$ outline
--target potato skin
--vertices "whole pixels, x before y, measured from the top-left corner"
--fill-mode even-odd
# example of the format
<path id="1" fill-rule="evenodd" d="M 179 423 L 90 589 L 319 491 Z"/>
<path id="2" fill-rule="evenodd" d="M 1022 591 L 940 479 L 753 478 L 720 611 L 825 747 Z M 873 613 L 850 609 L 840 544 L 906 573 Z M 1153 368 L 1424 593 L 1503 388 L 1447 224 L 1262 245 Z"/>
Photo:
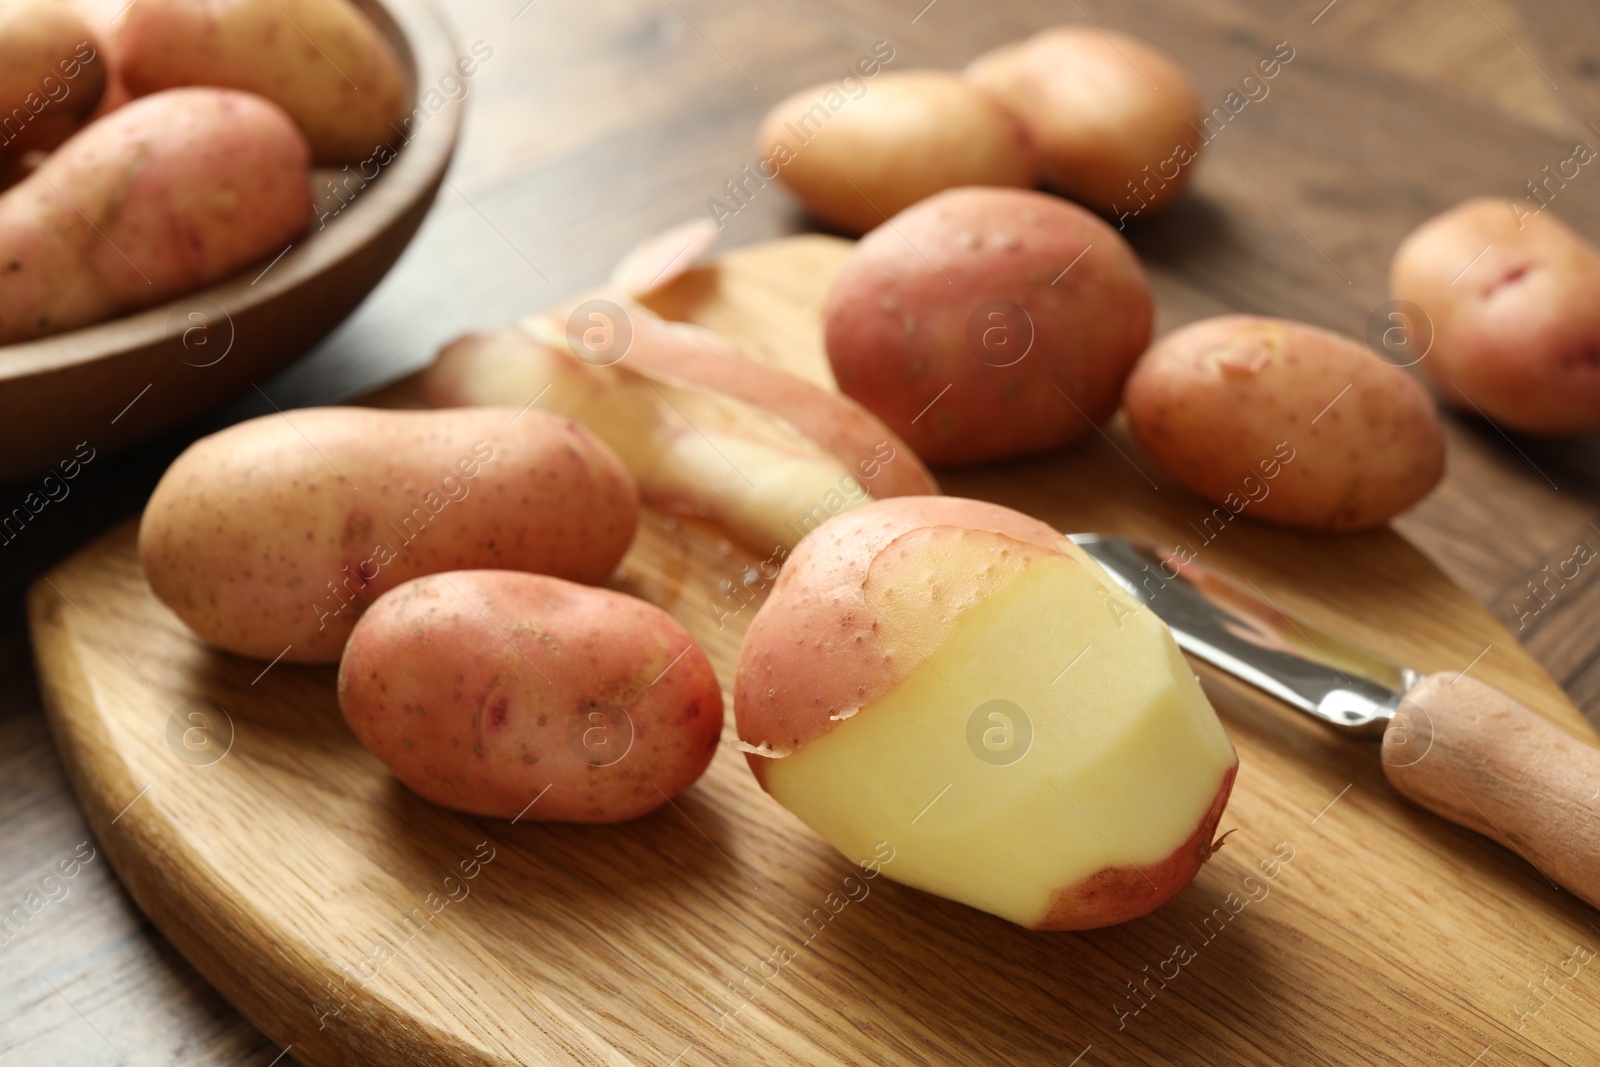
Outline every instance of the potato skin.
<path id="1" fill-rule="evenodd" d="M 67 4 L 56 0 L 0 0 L 0 119 L 8 120 L 0 129 L 0 187 L 23 153 L 50 150 L 67 139 L 90 118 L 104 93 L 108 75 L 99 40 L 85 20 Z M 18 123 L 19 112 L 27 121 Z"/>
<path id="2" fill-rule="evenodd" d="M 1366 529 L 1383 523 L 1423 498 L 1443 476 L 1445 451 L 1441 424 L 1433 402 L 1419 382 L 1354 340 L 1304 324 L 1243 314 L 1206 319 L 1161 338 L 1138 364 L 1128 382 L 1125 400 L 1132 431 L 1150 458 L 1187 489 L 1236 513 L 1291 527 L 1331 531 Z"/>
<path id="3" fill-rule="evenodd" d="M 51 155 L 36 172 L 0 196 L 0 344 L 27 340 L 90 324 L 192 291 L 282 251 L 310 222 L 309 155 L 303 138 L 281 109 L 259 97 L 228 90 L 191 87 L 136 100 L 86 128 Z"/>
<path id="4" fill-rule="evenodd" d="M 637 487 L 614 453 L 582 427 L 539 411 L 489 408 L 433 412 L 321 407 L 252 419 L 195 442 L 168 467 L 145 509 L 139 532 L 140 559 L 152 589 L 196 634 L 215 647 L 256 658 L 315 663 L 335 662 L 359 614 L 385 591 L 420 575 L 467 568 L 490 567 L 536 571 L 585 582 L 605 580 L 628 548 L 638 521 Z"/>
<path id="5" fill-rule="evenodd" d="M 835 457 L 846 469 L 863 471 L 885 441 L 900 458 L 880 469 L 869 487 L 874 496 L 935 495 L 940 490 L 931 473 L 887 426 L 856 402 L 745 354 L 716 332 L 694 324 L 667 320 L 639 303 L 619 300 L 618 304 L 631 322 L 633 342 L 619 368 L 661 383 L 722 394 L 779 417 Z M 570 346 L 563 354 L 572 357 Z"/>
<path id="6" fill-rule="evenodd" d="M 724 720 L 721 693 L 707 656 L 680 624 L 655 606 L 628 595 L 539 575 L 505 571 L 459 571 L 417 578 L 382 595 L 356 625 L 339 666 L 338 689 L 341 710 L 354 733 L 405 785 L 432 802 L 475 815 L 521 819 L 600 823 L 627 820 L 651 811 L 698 779 L 714 756 Z"/>
<path id="7" fill-rule="evenodd" d="M 362 12 L 345 0 L 141 0 L 125 14 L 118 40 L 121 77 L 135 96 L 183 85 L 213 85 L 255 92 L 279 104 L 304 131 L 318 164 L 356 164 L 371 157 L 379 146 L 405 137 L 396 127 L 406 109 L 401 65 L 389 43 Z"/>
<path id="8" fill-rule="evenodd" d="M 688 324 L 661 320 L 640 306 L 622 304 L 634 331 L 627 357 L 614 368 L 584 368 L 587 374 L 603 384 L 609 377 L 632 374 L 658 383 L 724 395 L 764 411 L 786 422 L 852 470 L 875 470 L 868 487 L 874 497 L 938 494 L 939 488 L 931 473 L 887 426 L 855 402 L 780 369 L 744 355 L 713 332 Z M 582 363 L 568 347 L 552 346 L 518 326 L 490 332 L 463 335 L 441 349 L 434 363 L 424 370 L 418 388 L 426 404 L 438 408 L 514 402 L 521 394 L 500 391 L 512 368 L 556 361 L 566 364 Z M 897 458 L 881 467 L 872 462 L 886 442 Z M 537 391 L 546 382 L 533 375 L 525 384 Z"/>
<path id="9" fill-rule="evenodd" d="M 1143 42 L 1123 34 L 1086 27 L 1057 27 L 982 55 L 966 68 L 965 76 L 1023 120 L 1049 186 L 1105 215 L 1139 208 L 1159 209 L 1181 194 L 1202 144 L 1192 125 L 1200 118 L 1199 99 L 1186 73 L 1169 58 Z M 1156 170 L 1177 152 L 1182 163 L 1170 180 Z"/>
<path id="10" fill-rule="evenodd" d="M 1600 428 L 1600 252 L 1547 211 L 1536 214 L 1526 207 L 1499 199 L 1481 198 L 1468 201 L 1424 223 L 1401 243 L 1391 266 L 1390 296 L 1418 304 L 1431 319 L 1433 346 L 1417 366 L 1433 384 L 1441 401 L 1467 411 L 1478 411 L 1507 428 L 1540 434 L 1580 434 Z"/>
<path id="11" fill-rule="evenodd" d="M 848 99 L 818 127 L 818 106 L 827 112 L 827 95 L 840 93 L 832 83 L 812 87 L 783 100 L 765 117 L 757 135 L 757 153 L 777 167 L 777 176 L 814 216 L 850 235 L 862 234 L 915 203 L 945 189 L 973 185 L 1031 187 L 1037 180 L 1037 169 L 1022 129 L 1015 116 L 953 73 L 921 70 L 881 74 L 858 98 Z"/>
<path id="12" fill-rule="evenodd" d="M 1152 302 L 1144 274 L 1133 252 L 1111 226 L 1076 205 L 1032 191 L 967 187 L 943 192 L 918 204 L 862 239 L 830 288 L 824 307 L 826 348 L 841 391 L 877 415 L 931 465 L 962 465 L 1045 452 L 1084 436 L 1117 409 L 1124 379 L 1150 338 Z M 1033 344 L 1020 358 L 988 345 L 990 335 L 1020 342 L 1030 320 Z M 1026 311 L 1027 319 L 991 308 L 1002 301 Z"/>
<path id="13" fill-rule="evenodd" d="M 932 496 L 883 499 L 835 516 L 802 539 L 788 559 L 765 603 L 752 621 L 741 644 L 735 684 L 735 707 L 740 738 L 780 755 L 792 752 L 831 730 L 840 720 L 890 691 L 919 666 L 923 658 L 905 636 L 880 623 L 866 599 L 867 578 L 873 562 L 903 535 L 925 529 L 954 528 L 1006 538 L 1018 559 L 1062 552 L 1063 536 L 1048 525 L 1008 508 L 964 498 Z M 764 786 L 768 757 L 750 754 L 750 768 Z M 819 662 L 827 665 L 820 677 L 814 670 Z"/>
<path id="14" fill-rule="evenodd" d="M 834 456 L 851 472 L 863 470 L 885 441 L 906 461 L 884 465 L 869 486 L 874 496 L 933 495 L 940 491 L 932 475 L 893 432 L 857 403 L 778 368 L 749 357 L 708 328 L 662 319 L 641 305 L 623 305 L 634 321 L 635 339 L 626 364 L 627 369 L 658 381 L 721 393 L 782 418 Z"/>

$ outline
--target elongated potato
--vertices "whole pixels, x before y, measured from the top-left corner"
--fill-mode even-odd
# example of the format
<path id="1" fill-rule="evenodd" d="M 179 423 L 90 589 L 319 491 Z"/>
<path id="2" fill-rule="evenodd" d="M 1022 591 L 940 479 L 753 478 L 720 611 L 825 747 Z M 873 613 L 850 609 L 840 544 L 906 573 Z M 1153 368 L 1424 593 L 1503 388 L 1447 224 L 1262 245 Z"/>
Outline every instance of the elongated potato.
<path id="1" fill-rule="evenodd" d="M 1081 438 L 1116 410 L 1125 378 L 1148 341 L 1152 317 L 1151 296 L 1138 260 L 1125 241 L 1105 222 L 1077 206 L 1035 191 L 964 187 L 938 194 L 909 209 L 859 242 L 834 280 L 824 306 L 826 348 L 841 391 L 881 418 L 932 465 L 972 464 L 1048 451 Z"/>
<path id="2" fill-rule="evenodd" d="M 663 611 L 640 599 L 544 576 L 505 571 L 463 571 L 431 575 L 404 584 L 381 596 L 355 627 L 339 668 L 340 707 L 355 734 L 406 785 L 432 802 L 474 814 L 531 821 L 615 822 L 646 814 L 695 782 L 713 758 L 724 720 L 721 693 L 708 658 L 683 627 Z"/>
<path id="3" fill-rule="evenodd" d="M 860 234 L 934 193 L 959 186 L 985 185 L 1027 187 L 1035 184 L 1038 174 L 1024 132 L 1013 114 L 952 72 L 921 70 L 887 73 L 862 85 L 861 95 L 850 99 L 831 83 L 807 89 L 776 105 L 763 122 L 756 138 L 764 175 L 778 177 L 813 215 L 853 235 Z"/>
<path id="4" fill-rule="evenodd" d="M 1134 435 L 1153 461 L 1185 487 L 1216 504 L 1220 524 L 1239 514 L 1284 525 L 1319 530 L 1355 530 L 1379 525 L 1423 498 L 1444 475 L 1443 429 L 1433 402 L 1419 382 L 1354 340 L 1301 323 L 1242 315 L 1205 319 L 1166 336 L 1153 345 L 1130 376 L 1124 400 Z"/>
<path id="5" fill-rule="evenodd" d="M 0 344 L 32 339 L 93 323 L 191 291 L 282 251 L 310 222 L 309 153 L 303 138 L 281 109 L 259 97 L 226 89 L 178 89 L 137 100 L 89 126 L 52 154 L 38 170 L 0 196 Z"/>
<path id="6" fill-rule="evenodd" d="M 493 409 L 423 412 L 324 407 L 256 418 L 199 440 L 177 458 L 158 483 L 141 521 L 138 550 L 154 592 L 199 636 L 218 648 L 260 658 L 319 663 L 336 661 L 358 616 L 382 593 L 415 577 L 447 570 L 487 567 L 534 571 L 594 583 L 608 577 L 632 540 L 638 517 L 637 489 L 615 454 L 582 427 L 540 412 Z"/>
<path id="7" fill-rule="evenodd" d="M 121 77 L 135 96 L 183 85 L 213 85 L 255 92 L 279 104 L 304 131 L 319 164 L 354 164 L 370 158 L 379 146 L 407 138 L 399 126 L 405 109 L 403 74 L 395 52 L 370 20 L 348 0 L 137 0 L 125 14 L 118 41 Z"/>
<path id="8" fill-rule="evenodd" d="M 739 656 L 735 698 L 736 723 L 753 771 L 766 791 L 854 861 L 877 855 L 890 877 L 1038 929 L 1085 929 L 1137 918 L 1182 891 L 1208 856 L 1238 766 L 1233 747 L 1165 625 L 1056 530 L 1019 512 L 970 499 L 907 497 L 873 503 L 830 521 L 799 544 L 746 634 Z"/>
<path id="9" fill-rule="evenodd" d="M 1496 199 L 1480 198 L 1459 205 L 1426 222 L 1406 238 L 1397 251 L 1391 268 L 1390 295 L 1419 305 L 1432 325 L 1431 345 L 1416 367 L 1434 384 L 1441 402 L 1524 432 L 1558 435 L 1588 433 L 1600 427 L 1600 252 L 1551 213 Z"/>
<path id="10" fill-rule="evenodd" d="M 434 406 L 529 403 L 566 415 L 587 426 L 619 452 L 651 505 L 720 522 L 749 547 L 763 551 L 790 545 L 830 515 L 874 497 L 937 493 L 937 486 L 910 448 L 872 415 L 850 401 L 746 357 L 709 331 L 660 319 L 644 307 L 624 301 L 595 307 L 606 328 L 628 336 L 626 352 L 601 366 L 587 361 L 581 338 L 568 340 L 559 321 L 530 319 L 525 328 L 464 336 L 446 347 L 423 375 L 422 394 Z"/>
<path id="11" fill-rule="evenodd" d="M 1160 208 L 1178 196 L 1193 171 L 1203 140 L 1198 131 L 1199 99 L 1187 75 L 1168 57 L 1133 37 L 1088 26 L 1056 27 L 981 56 L 966 69 L 966 77 L 1017 115 L 1029 131 L 1049 186 L 1103 214 L 1122 217 Z"/>
<path id="12" fill-rule="evenodd" d="M 92 115 L 107 86 L 107 65 L 101 55 L 102 45 L 85 20 L 67 4 L 56 0 L 0 0 L 0 187 L 6 183 L 6 174 L 17 167 L 20 155 L 32 151 L 48 151 L 71 136 Z"/>

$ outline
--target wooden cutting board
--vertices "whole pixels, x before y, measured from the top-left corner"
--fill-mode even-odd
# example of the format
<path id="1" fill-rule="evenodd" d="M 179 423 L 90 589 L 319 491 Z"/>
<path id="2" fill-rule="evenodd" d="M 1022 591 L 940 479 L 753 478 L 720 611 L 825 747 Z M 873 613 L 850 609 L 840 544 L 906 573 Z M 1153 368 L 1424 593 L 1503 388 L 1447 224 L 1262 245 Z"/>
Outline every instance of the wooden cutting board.
<path id="1" fill-rule="evenodd" d="M 338 715 L 332 668 L 270 666 L 207 650 L 150 594 L 138 567 L 131 521 L 51 572 L 32 589 L 30 611 L 41 682 L 62 756 L 93 827 L 125 886 L 161 930 L 248 1018 L 305 1064 L 969 1064 L 1593 1063 L 1600 1024 L 1583 1006 L 1600 974 L 1574 947 L 1600 948 L 1600 917 L 1512 854 L 1405 803 L 1388 788 L 1371 745 L 1335 735 L 1258 695 L 1207 680 L 1242 762 L 1224 825 L 1237 830 L 1184 894 L 1145 920 L 1093 933 L 1038 934 L 878 878 L 860 901 L 842 892 L 852 865 L 759 791 L 731 739 L 697 786 L 651 816 L 614 828 L 500 823 L 452 814 L 411 796 L 357 743 Z M 1058 457 L 945 476 L 946 490 L 1022 508 L 1066 531 L 1098 530 L 1190 543 L 1201 561 L 1255 581 L 1275 602 L 1425 671 L 1470 669 L 1582 738 L 1594 736 L 1558 688 L 1489 615 L 1395 532 L 1315 537 L 1237 521 L 1205 531 L 1209 507 L 1166 482 L 1117 426 Z M 815 308 L 847 244 L 805 236 L 738 251 L 683 278 L 655 301 L 661 310 L 722 329 L 756 356 L 828 382 Z M 648 512 L 615 585 L 668 609 L 696 635 L 730 691 L 739 638 L 755 610 L 725 592 L 758 559 L 706 527 Z M 416 403 L 406 382 L 379 402 Z M 1291 856 L 1267 879 L 1259 863 Z"/>

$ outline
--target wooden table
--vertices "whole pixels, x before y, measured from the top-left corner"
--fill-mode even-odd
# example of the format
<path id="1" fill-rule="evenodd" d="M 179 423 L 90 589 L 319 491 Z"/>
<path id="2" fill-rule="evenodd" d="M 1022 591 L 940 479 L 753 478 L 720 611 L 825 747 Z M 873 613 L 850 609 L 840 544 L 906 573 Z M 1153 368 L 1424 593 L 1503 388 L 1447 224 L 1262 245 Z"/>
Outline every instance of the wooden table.
<path id="1" fill-rule="evenodd" d="M 1143 27 L 1161 4 L 1081 0 L 1058 6 L 1038 0 L 890 0 L 451 0 L 450 12 L 463 47 L 481 39 L 494 53 L 469 85 L 467 130 L 456 166 L 425 231 L 394 273 L 350 322 L 316 352 L 261 388 L 279 407 L 332 402 L 368 390 L 426 362 L 438 343 L 467 328 L 494 325 L 591 286 L 637 238 L 698 213 L 751 155 L 751 133 L 766 107 L 797 87 L 827 79 L 880 38 L 895 42 L 898 66 L 956 66 L 986 48 L 1054 21 L 1091 19 L 1105 27 Z M 1572 141 L 1600 141 L 1600 12 L 1590 0 L 1364 0 L 1184 0 L 1184 19 L 1205 23 L 1219 40 L 1291 41 L 1308 61 L 1340 71 L 1352 88 L 1419 83 L 1446 113 L 1464 99 L 1494 111 L 1490 135 L 1506 139 L 1517 123 Z M 292 1061 L 221 1001 L 136 911 L 98 851 L 0 952 L 0 1064 L 287 1065 Z M 1397 525 L 1514 631 L 1595 722 L 1600 716 L 1600 580 L 1587 568 L 1545 605 L 1530 595 L 1526 582 L 1571 556 L 1578 543 L 1600 547 L 1600 443 L 1512 441 L 1482 423 L 1450 418 L 1450 472 L 1439 490 Z M 198 433 L 270 409 L 256 396 L 131 456 L 95 458 L 64 501 L 51 504 L 0 557 L 0 904 L 8 905 L 37 887 L 57 862 L 94 849 L 49 739 L 33 678 L 22 617 L 22 590 L 45 567 L 139 507 L 167 460 Z M 782 191 L 769 186 L 729 220 L 722 242 L 730 246 L 794 231 L 806 223 Z M 1193 67 L 1204 96 L 1219 95 L 1243 71 L 1205 66 L 1185 53 L 1182 38 L 1162 42 Z M 1382 292 L 1383 258 L 1355 253 L 1342 265 L 1362 292 Z M 1600 1009 L 1600 985 L 1575 981 L 1564 993 Z M 1566 195 L 1594 202 L 1600 186 L 1580 181 Z M 0 489 L 6 509 L 30 489 L 23 484 Z M 1334 319 L 1311 304 L 1287 310 L 1302 317 Z M 1528 158 L 1529 178 L 1555 159 Z M 1252 172 L 1269 189 L 1275 175 Z"/>

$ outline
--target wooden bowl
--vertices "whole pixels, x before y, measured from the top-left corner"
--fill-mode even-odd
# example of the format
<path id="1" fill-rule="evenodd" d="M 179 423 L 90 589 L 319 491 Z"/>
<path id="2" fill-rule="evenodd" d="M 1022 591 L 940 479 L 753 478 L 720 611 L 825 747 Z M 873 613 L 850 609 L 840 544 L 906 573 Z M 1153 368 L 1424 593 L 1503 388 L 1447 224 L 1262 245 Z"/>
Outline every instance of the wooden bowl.
<path id="1" fill-rule="evenodd" d="M 409 141 L 397 130 L 397 155 L 370 184 L 341 207 L 337 199 L 319 197 L 318 221 L 275 262 L 263 261 L 232 278 L 148 310 L 32 342 L 0 346 L 0 481 L 36 475 L 71 455 L 77 443 L 86 441 L 101 455 L 147 440 L 227 399 L 302 355 L 350 314 L 390 269 L 417 231 L 440 186 L 458 138 L 461 104 L 449 103 L 411 127 Z M 404 69 L 412 102 L 454 67 L 460 53 L 447 26 L 426 0 L 355 0 L 395 48 Z M 326 178 L 341 172 L 317 170 L 315 186 L 327 195 Z"/>

